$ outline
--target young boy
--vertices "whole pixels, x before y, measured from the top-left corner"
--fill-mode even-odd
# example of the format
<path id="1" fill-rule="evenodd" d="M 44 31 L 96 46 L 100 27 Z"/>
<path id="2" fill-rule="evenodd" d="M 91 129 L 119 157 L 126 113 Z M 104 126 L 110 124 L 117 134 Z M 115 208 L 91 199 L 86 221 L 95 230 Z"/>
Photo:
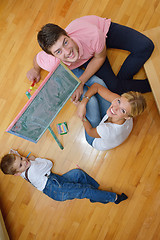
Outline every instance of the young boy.
<path id="1" fill-rule="evenodd" d="M 3 157 L 1 161 L 0 167 L 4 174 L 9 174 L 17 176 L 21 176 L 30 182 L 34 186 L 41 191 L 53 199 L 58 201 L 62 201 L 69 200 L 77 198 L 77 199 L 81 199 L 85 198 L 90 199 L 91 202 L 100 202 L 105 204 L 109 202 L 115 202 L 113 203 L 118 204 L 122 201 L 128 198 L 123 192 L 121 195 L 111 192 L 103 191 L 98 189 L 99 185 L 93 178 L 80 169 L 74 169 L 62 175 L 58 175 L 51 172 L 51 167 L 52 169 L 53 164 L 50 160 L 38 158 L 31 156 L 27 158 L 20 155 L 17 151 L 11 150 L 11 152 Z"/>

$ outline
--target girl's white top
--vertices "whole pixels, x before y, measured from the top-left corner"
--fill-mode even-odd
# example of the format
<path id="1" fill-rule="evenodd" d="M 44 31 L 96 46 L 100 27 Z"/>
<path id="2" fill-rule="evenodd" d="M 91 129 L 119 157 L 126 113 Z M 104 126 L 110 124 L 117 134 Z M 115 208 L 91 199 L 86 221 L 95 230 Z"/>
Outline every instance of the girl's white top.
<path id="1" fill-rule="evenodd" d="M 131 132 L 133 127 L 133 120 L 132 118 L 128 119 L 121 125 L 116 124 L 108 122 L 104 123 L 108 118 L 108 117 L 107 113 L 103 118 L 99 125 L 96 128 L 98 135 L 99 133 L 100 138 L 95 138 L 92 144 L 92 145 L 95 149 L 100 150 L 102 151 L 111 149 L 116 147 L 122 143 L 124 142 Z"/>

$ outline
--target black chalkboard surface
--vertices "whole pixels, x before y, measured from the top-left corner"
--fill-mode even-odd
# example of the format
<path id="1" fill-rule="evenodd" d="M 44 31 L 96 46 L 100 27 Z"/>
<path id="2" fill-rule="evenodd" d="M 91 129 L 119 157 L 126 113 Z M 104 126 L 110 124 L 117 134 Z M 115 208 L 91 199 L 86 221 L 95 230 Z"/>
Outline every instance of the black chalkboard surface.
<path id="1" fill-rule="evenodd" d="M 79 79 L 62 63 L 61 63 L 55 71 L 47 76 L 40 86 L 32 96 L 24 107 L 7 129 L 6 131 L 15 135 L 36 143 L 47 129 L 67 101 L 71 96 L 80 83 Z"/>

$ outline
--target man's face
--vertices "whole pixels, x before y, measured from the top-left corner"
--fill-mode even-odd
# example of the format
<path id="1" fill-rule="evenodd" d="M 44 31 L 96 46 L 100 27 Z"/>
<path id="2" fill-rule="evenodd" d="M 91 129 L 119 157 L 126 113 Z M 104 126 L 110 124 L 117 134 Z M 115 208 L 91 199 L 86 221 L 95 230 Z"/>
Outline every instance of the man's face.
<path id="1" fill-rule="evenodd" d="M 29 160 L 27 158 L 17 155 L 15 155 L 15 160 L 13 164 L 13 168 L 16 169 L 17 173 L 21 174 L 21 173 L 25 171 L 29 168 L 31 164 Z M 17 175 L 16 173 L 15 175 Z"/>
<path id="2" fill-rule="evenodd" d="M 63 61 L 67 62 L 72 63 L 77 61 L 79 55 L 78 51 L 78 47 L 76 43 L 68 36 L 63 35 L 61 36 L 60 36 L 56 43 L 50 47 L 50 51 L 53 55 L 54 56 L 62 61 Z"/>

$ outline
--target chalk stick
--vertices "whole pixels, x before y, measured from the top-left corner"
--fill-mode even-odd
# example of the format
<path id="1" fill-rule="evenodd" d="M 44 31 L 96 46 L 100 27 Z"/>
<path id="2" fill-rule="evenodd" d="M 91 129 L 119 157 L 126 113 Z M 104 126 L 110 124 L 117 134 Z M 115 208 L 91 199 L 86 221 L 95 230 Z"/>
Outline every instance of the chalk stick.
<path id="1" fill-rule="evenodd" d="M 57 128 L 58 132 L 60 135 L 67 134 L 68 130 L 68 127 L 66 122 L 61 123 L 57 124 Z"/>

